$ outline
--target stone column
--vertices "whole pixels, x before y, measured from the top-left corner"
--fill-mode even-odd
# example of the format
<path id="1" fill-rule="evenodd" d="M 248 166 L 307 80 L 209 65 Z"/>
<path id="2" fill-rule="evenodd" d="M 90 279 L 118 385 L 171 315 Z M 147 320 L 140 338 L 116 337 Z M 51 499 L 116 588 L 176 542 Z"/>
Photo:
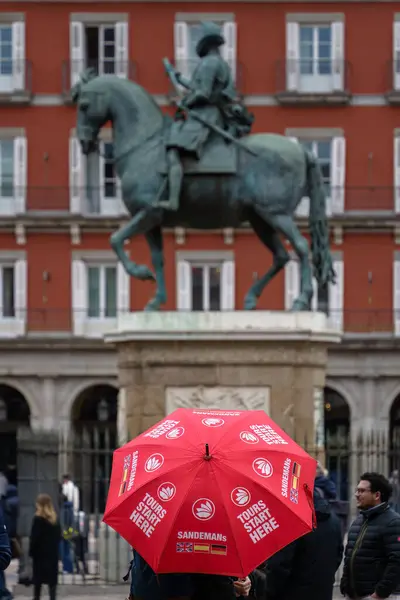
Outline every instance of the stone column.
<path id="1" fill-rule="evenodd" d="M 284 429 L 301 444 L 306 442 L 312 446 L 315 441 L 314 389 L 324 387 L 328 345 L 341 341 L 339 334 L 328 327 L 326 315 L 319 313 L 256 312 L 184 313 L 131 313 L 120 318 L 117 331 L 105 340 L 116 345 L 118 356 L 119 384 L 124 391 L 126 416 L 129 438 L 133 438 L 178 407 L 191 407 L 233 409 L 263 409 Z"/>

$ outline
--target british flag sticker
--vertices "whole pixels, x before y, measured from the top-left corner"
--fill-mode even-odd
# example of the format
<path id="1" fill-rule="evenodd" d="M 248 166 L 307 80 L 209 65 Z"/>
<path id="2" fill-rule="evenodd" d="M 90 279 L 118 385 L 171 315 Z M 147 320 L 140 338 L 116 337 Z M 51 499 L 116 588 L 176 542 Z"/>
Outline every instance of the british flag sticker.
<path id="1" fill-rule="evenodd" d="M 179 553 L 189 553 L 193 552 L 193 543 L 183 542 L 177 542 L 176 545 L 176 552 Z"/>

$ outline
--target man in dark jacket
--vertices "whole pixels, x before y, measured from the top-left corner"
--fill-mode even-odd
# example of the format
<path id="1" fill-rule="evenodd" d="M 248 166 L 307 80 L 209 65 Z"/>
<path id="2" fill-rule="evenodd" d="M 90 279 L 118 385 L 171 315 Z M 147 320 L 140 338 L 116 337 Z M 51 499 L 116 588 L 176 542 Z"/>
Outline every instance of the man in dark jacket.
<path id="1" fill-rule="evenodd" d="M 2 510 L 0 505 L 0 599 L 6 598 L 10 597 L 10 594 L 6 588 L 5 581 L 4 573 L 5 569 L 9 566 L 11 559 L 11 551 L 10 544 L 5 524 Z"/>
<path id="2" fill-rule="evenodd" d="M 345 554 L 344 569 L 340 587 L 342 594 L 351 599 L 369 597 L 379 599 L 383 599 L 400 592 L 400 516 L 387 505 L 392 492 L 390 482 L 382 475 L 378 473 L 371 472 L 362 474 L 355 493 L 360 514 L 350 527 Z"/>
<path id="3" fill-rule="evenodd" d="M 335 574 L 341 563 L 343 552 L 342 534 L 339 520 L 331 510 L 328 502 L 314 491 L 314 503 L 317 521 L 317 529 L 296 540 L 272 556 L 267 562 L 265 570 L 266 574 L 266 592 L 265 596 L 267 600 L 332 600 L 333 589 Z"/>

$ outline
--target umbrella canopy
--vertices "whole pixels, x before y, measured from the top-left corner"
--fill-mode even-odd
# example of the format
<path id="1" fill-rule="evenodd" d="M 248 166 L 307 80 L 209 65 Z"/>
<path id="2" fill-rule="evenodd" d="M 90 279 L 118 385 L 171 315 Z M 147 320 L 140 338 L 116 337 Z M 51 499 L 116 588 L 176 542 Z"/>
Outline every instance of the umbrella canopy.
<path id="1" fill-rule="evenodd" d="M 262 411 L 231 411 L 178 409 L 155 426 L 114 452 L 112 472 L 104 521 L 128 541 L 157 573 L 192 572 L 244 577 L 265 560 L 292 541 L 312 530 L 313 514 L 312 495 L 317 462 L 294 442 Z"/>

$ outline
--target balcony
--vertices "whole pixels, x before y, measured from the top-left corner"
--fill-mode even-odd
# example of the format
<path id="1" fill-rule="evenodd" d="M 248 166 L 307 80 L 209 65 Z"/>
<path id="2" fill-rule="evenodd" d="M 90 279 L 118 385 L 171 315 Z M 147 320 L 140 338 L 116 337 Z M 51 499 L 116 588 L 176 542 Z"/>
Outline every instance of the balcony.
<path id="1" fill-rule="evenodd" d="M 277 101 L 283 105 L 344 105 L 349 103 L 351 97 L 350 86 L 350 76 L 351 70 L 350 63 L 345 60 L 332 60 L 326 61 L 282 59 L 276 62 L 276 89 L 275 96 Z"/>
<path id="2" fill-rule="evenodd" d="M 363 212 L 386 213 L 393 216 L 396 211 L 396 194 L 400 194 L 400 190 L 392 186 L 351 186 L 345 188 L 345 213 L 353 212 Z"/>
<path id="3" fill-rule="evenodd" d="M 0 106 L 14 104 L 29 104 L 32 100 L 32 63 L 28 60 L 21 59 L 16 61 L 8 60 L 2 61 L 0 65 Z"/>
<path id="4" fill-rule="evenodd" d="M 400 105 L 400 60 L 390 60 L 387 65 L 387 85 L 386 98 L 388 103 L 394 105 Z"/>
<path id="5" fill-rule="evenodd" d="M 71 89 L 73 85 L 71 81 L 71 71 L 81 72 L 88 68 L 92 68 L 100 75 L 108 74 L 109 75 L 115 74 L 116 62 L 112 61 L 100 63 L 100 61 L 86 61 L 83 65 L 81 61 L 72 61 L 69 59 L 62 62 L 62 94 L 65 104 L 71 104 Z M 137 76 L 137 62 L 130 60 L 122 64 L 120 60 L 118 64 L 126 74 L 126 77 L 131 80 L 136 80 Z"/>
<path id="6" fill-rule="evenodd" d="M 244 73 L 243 65 L 237 61 L 227 61 L 234 77 L 234 83 L 238 101 L 242 100 L 243 94 L 242 92 L 243 88 L 243 71 Z M 199 59 L 183 60 L 175 61 L 175 69 L 185 77 L 185 78 L 190 80 L 190 78 L 195 68 L 199 64 Z M 169 85 L 168 98 L 171 104 L 175 105 L 179 99 L 175 89 L 171 82 Z M 182 86 L 182 92 L 186 91 Z M 170 62 L 174 65 L 174 60 Z"/>

